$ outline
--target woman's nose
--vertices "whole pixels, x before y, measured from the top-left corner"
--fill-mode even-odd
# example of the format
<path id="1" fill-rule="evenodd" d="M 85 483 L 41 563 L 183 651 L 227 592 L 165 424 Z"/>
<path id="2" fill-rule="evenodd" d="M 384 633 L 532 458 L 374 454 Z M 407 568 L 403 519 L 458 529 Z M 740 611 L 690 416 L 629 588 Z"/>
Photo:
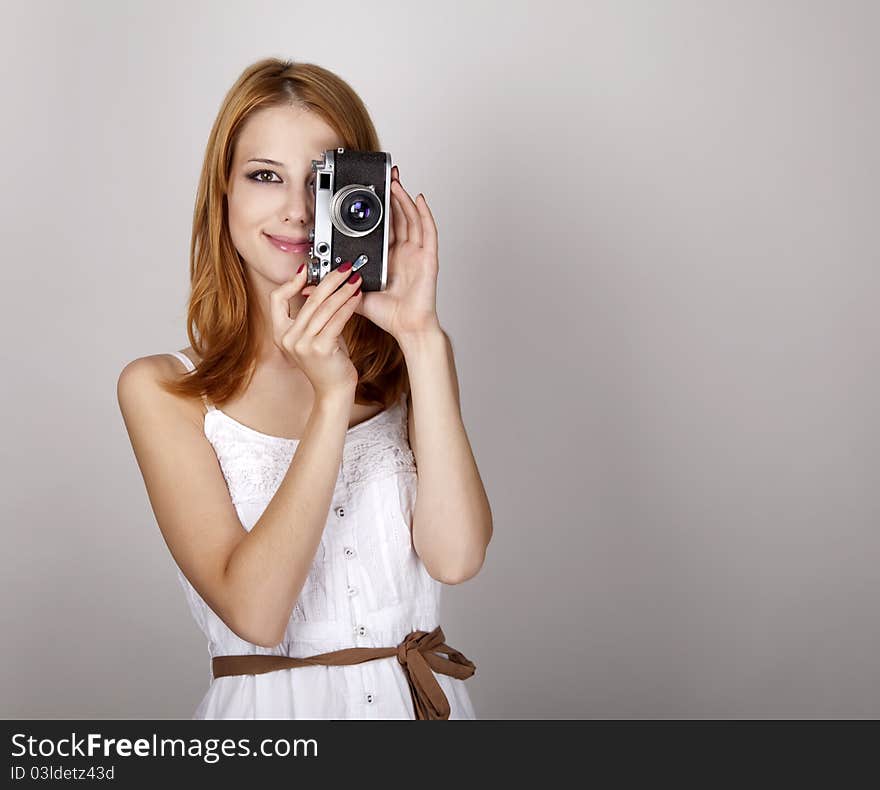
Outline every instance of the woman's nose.
<path id="1" fill-rule="evenodd" d="M 314 209 L 314 199 L 312 191 L 306 187 L 300 190 L 293 190 L 289 196 L 284 208 L 284 212 L 291 221 L 301 221 L 307 224 L 311 222 Z"/>

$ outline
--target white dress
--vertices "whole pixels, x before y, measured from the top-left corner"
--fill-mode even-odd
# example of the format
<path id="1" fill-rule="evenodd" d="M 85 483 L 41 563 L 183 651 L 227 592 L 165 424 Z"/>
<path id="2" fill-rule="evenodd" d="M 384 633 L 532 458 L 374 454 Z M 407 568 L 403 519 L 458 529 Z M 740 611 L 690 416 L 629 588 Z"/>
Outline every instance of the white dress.
<path id="1" fill-rule="evenodd" d="M 411 523 L 417 483 L 415 460 L 408 441 L 406 394 L 395 404 L 347 431 L 339 473 L 323 533 L 310 572 L 294 608 L 282 643 L 270 649 L 242 640 L 211 610 L 178 567 L 178 576 L 196 622 L 207 637 L 209 656 L 253 653 L 302 657 L 352 647 L 385 647 L 397 645 L 413 630 L 432 631 L 440 622 L 441 583 L 430 576 L 411 544 Z M 413 703 L 406 676 L 395 655 L 344 666 L 303 666 L 258 674 L 213 677 L 209 666 L 210 686 L 191 718 L 197 719 L 415 719 Z M 252 529 L 284 478 L 299 440 L 267 435 L 238 422 L 205 400 L 204 434 L 213 447 L 239 519 L 246 530 Z M 464 680 L 433 672 L 450 705 L 450 720 L 476 718 Z M 467 655 L 466 651 L 445 628 L 446 643 Z M 191 371 L 195 367 L 185 353 L 170 352 Z"/>

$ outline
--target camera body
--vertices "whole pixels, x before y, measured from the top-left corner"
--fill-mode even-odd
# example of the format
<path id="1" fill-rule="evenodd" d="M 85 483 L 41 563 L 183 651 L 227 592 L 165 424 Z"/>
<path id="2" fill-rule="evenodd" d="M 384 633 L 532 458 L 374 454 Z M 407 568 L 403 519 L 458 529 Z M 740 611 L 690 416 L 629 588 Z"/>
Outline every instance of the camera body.
<path id="1" fill-rule="evenodd" d="M 389 153 L 349 150 L 341 147 L 324 151 L 320 160 L 311 160 L 314 174 L 314 227 L 309 233 L 310 243 L 307 284 L 315 285 L 346 260 L 353 263 L 352 272 L 358 271 L 362 278 L 362 291 L 385 290 L 387 280 L 392 161 Z"/>

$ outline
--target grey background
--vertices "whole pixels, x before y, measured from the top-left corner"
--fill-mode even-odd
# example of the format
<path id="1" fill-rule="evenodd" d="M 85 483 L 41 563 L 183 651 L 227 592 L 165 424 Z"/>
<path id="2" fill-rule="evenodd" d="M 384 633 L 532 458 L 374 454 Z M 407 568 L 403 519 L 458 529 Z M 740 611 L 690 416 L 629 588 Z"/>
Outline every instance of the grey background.
<path id="1" fill-rule="evenodd" d="M 479 718 L 876 717 L 880 714 L 878 523 L 878 184 L 880 4 L 869 2 L 420 2 L 410 3 L 150 2 L 9 2 L 2 4 L 2 288 L 4 556 L 0 693 L 3 717 L 188 718 L 210 680 L 206 641 L 191 619 L 138 471 L 116 401 L 116 376 L 131 358 L 183 348 L 192 207 L 208 131 L 224 94 L 244 67 L 267 54 L 317 62 L 347 78 L 364 99 L 411 195 L 424 190 L 440 231 L 439 315 L 455 346 L 466 427 L 493 507 L 495 533 L 481 574 L 444 592 L 444 631 L 479 668 L 468 682 Z M 315 35 L 332 19 L 333 39 Z"/>

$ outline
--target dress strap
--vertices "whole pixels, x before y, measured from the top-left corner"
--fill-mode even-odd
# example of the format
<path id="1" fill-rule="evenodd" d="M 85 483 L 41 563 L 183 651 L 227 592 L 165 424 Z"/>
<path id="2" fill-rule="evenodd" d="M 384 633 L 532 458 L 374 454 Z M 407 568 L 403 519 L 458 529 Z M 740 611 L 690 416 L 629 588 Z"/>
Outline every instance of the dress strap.
<path id="1" fill-rule="evenodd" d="M 189 357 L 181 352 L 173 351 L 171 353 L 184 364 L 188 372 L 193 372 L 195 369 L 195 365 Z M 208 401 L 207 397 L 203 393 L 202 399 L 208 411 L 212 411 L 216 408 Z"/>

